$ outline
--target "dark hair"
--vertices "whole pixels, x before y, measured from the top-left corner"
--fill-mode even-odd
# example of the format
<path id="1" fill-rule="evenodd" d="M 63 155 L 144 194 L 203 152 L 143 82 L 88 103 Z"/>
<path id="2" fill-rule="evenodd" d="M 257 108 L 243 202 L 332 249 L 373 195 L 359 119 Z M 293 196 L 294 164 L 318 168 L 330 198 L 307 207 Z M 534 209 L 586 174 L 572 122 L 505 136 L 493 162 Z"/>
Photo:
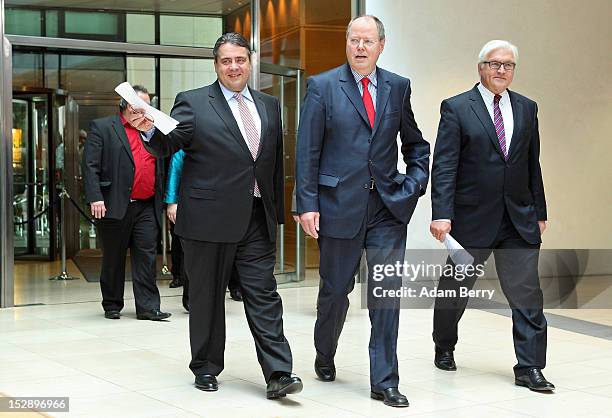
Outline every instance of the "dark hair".
<path id="1" fill-rule="evenodd" d="M 148 95 L 149 93 L 147 89 L 143 86 L 139 85 L 134 85 L 133 88 L 136 93 L 143 93 Z M 119 105 L 120 111 L 122 112 L 126 109 L 128 104 L 126 100 L 122 98 L 121 99 Z"/>
<path id="2" fill-rule="evenodd" d="M 248 52 L 249 59 L 250 61 L 251 50 L 249 42 L 244 38 L 244 36 L 236 32 L 228 32 L 219 37 L 216 42 L 213 49 L 214 60 L 217 61 L 218 55 L 218 51 L 221 46 L 228 43 L 242 47 L 246 48 Z"/>

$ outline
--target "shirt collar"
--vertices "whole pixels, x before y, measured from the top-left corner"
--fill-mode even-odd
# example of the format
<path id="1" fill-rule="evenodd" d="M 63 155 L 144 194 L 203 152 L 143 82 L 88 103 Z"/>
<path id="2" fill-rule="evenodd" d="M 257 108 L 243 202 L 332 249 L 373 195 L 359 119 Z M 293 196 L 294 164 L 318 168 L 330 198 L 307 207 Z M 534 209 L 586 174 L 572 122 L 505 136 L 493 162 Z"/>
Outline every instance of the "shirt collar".
<path id="1" fill-rule="evenodd" d="M 492 103 L 494 102 L 494 98 L 495 94 L 488 89 L 481 84 L 483 83 L 478 83 L 477 87 L 484 100 L 486 104 Z M 501 97 L 500 102 L 505 102 L 509 97 L 508 91 L 506 88 L 500 95 Z"/>
<path id="2" fill-rule="evenodd" d="M 218 83 L 225 98 L 228 103 L 234 96 L 235 92 L 232 91 L 227 88 L 220 82 Z M 242 96 L 247 100 L 253 102 L 253 100 L 249 89 L 247 84 L 241 92 Z"/>
<path id="3" fill-rule="evenodd" d="M 376 66 L 374 69 L 370 74 L 366 75 L 362 75 L 357 72 L 351 67 L 351 71 L 354 77 L 357 84 L 360 84 L 362 79 L 366 77 L 370 80 L 370 83 L 376 87 L 377 87 L 377 71 Z"/>

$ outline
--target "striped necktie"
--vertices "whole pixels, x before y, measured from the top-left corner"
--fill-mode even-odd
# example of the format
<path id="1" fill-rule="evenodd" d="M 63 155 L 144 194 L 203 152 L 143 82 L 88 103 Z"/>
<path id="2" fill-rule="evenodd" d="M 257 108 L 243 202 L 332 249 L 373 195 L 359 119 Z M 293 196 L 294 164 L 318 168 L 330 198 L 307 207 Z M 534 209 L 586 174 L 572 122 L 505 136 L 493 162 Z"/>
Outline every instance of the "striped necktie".
<path id="1" fill-rule="evenodd" d="M 241 93 L 235 93 L 233 97 L 235 98 L 238 103 L 238 107 L 240 115 L 246 135 L 246 139 L 248 147 L 254 161 L 256 159 L 260 141 L 260 136 L 252 115 L 248 108 L 243 96 Z M 254 195 L 257 197 L 261 197 L 261 195 L 257 181 L 255 181 L 254 190 Z"/>
<path id="2" fill-rule="evenodd" d="M 504 124 L 502 115 L 500 110 L 499 103 L 501 99 L 501 95 L 494 95 L 494 123 L 496 132 L 501 150 L 504 156 L 504 159 L 507 160 L 508 156 L 506 144 Z"/>

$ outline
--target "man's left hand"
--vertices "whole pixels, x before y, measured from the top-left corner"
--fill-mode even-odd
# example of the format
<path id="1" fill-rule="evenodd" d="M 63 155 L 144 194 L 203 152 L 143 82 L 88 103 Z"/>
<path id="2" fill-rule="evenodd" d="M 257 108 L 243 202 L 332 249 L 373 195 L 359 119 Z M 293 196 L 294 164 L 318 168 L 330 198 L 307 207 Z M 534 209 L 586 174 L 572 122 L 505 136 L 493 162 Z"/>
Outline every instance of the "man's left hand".
<path id="1" fill-rule="evenodd" d="M 545 230 L 547 225 L 546 226 L 546 221 L 538 221 L 538 225 L 540 230 L 540 233 L 542 236 Z"/>

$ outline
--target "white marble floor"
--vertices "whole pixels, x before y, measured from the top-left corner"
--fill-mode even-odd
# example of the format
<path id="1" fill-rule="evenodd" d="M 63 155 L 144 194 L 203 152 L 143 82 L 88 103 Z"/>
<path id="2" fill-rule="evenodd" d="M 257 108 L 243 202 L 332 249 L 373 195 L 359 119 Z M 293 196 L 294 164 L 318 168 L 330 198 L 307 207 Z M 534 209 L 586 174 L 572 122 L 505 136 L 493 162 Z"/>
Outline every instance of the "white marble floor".
<path id="1" fill-rule="evenodd" d="M 0 392 L 6 396 L 70 396 L 70 414 L 47 413 L 51 416 L 92 417 L 336 417 L 496 417 L 612 417 L 612 341 L 549 327 L 548 366 L 544 373 L 558 388 L 554 394 L 539 394 L 514 386 L 512 371 L 514 362 L 510 318 L 478 310 L 468 310 L 461 322 L 460 342 L 455 353 L 459 368 L 455 373 L 437 370 L 432 363 L 431 310 L 402 310 L 401 315 L 399 349 L 401 389 L 410 399 L 410 408 L 395 409 L 369 398 L 368 355 L 369 322 L 367 312 L 360 308 L 359 288 L 351 296 L 352 304 L 341 339 L 336 359 L 338 379 L 332 384 L 317 381 L 312 366 L 314 355 L 312 331 L 315 318 L 316 287 L 285 288 L 279 291 L 283 297 L 285 332 L 293 350 L 294 370 L 304 381 L 303 393 L 275 401 L 265 400 L 265 386 L 241 304 L 230 300 L 226 303 L 227 319 L 226 369 L 219 377 L 219 392 L 207 393 L 195 389 L 189 368 L 188 316 L 180 307 L 180 289 L 162 289 L 162 308 L 173 313 L 170 322 L 136 321 L 133 301 L 126 301 L 122 319 L 115 321 L 103 319 L 96 285 L 80 284 L 81 300 L 91 297 L 90 302 L 75 303 L 76 296 L 58 297 L 61 303 L 0 309 Z M 597 310 L 590 315 L 596 318 L 611 318 L 611 311 Z M 588 319 L 589 313 L 583 310 L 580 317 Z"/>

